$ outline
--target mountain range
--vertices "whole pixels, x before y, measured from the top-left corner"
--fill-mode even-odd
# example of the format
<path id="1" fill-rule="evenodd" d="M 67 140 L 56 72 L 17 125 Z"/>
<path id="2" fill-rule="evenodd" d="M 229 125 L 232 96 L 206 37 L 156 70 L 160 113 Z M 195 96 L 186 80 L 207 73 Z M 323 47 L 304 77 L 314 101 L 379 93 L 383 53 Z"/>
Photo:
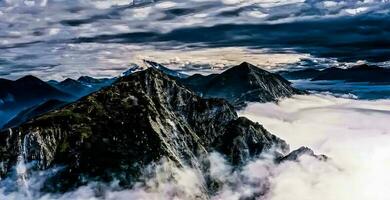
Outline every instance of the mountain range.
<path id="1" fill-rule="evenodd" d="M 96 79 L 91 77 L 83 76 L 76 80 L 68 78 L 61 82 L 55 81 L 51 81 L 45 82 L 34 76 L 29 75 L 13 81 L 5 79 L 0 79 L 0 127 L 6 128 L 10 125 L 20 123 L 24 121 L 17 122 L 17 120 L 26 120 L 34 116 L 34 113 L 38 114 L 42 114 L 42 110 L 49 111 L 49 107 L 55 102 L 59 103 L 60 106 L 63 102 L 71 102 L 76 100 L 81 97 L 98 90 L 103 87 L 111 84 L 116 79 Z M 34 111 L 37 107 L 41 109 Z M 43 106 L 49 106 L 44 109 Z M 8 121 L 13 120 L 13 123 Z"/>
<path id="2" fill-rule="evenodd" d="M 294 80 L 295 79 L 309 79 L 313 81 L 328 80 L 337 80 L 349 82 L 361 82 L 378 83 L 385 84 L 390 83 L 390 68 L 386 68 L 380 67 L 373 65 L 361 64 L 357 65 L 347 68 L 341 68 L 335 67 L 327 68 L 322 70 L 312 69 L 308 69 L 293 71 L 283 71 L 279 72 L 280 75 L 288 79 Z"/>
<path id="3" fill-rule="evenodd" d="M 15 115 L 21 111 L 28 108 L 52 99 L 60 99 L 64 101 L 72 101 L 78 99 L 71 94 L 64 92 L 37 78 L 29 75 L 21 78 L 14 81 L 5 79 L 0 79 L 0 128 L 9 120 Z"/>
<path id="4" fill-rule="evenodd" d="M 232 165 L 237 167 L 255 157 L 267 152 L 275 155 L 275 162 L 282 162 L 286 160 L 294 161 L 301 155 L 316 156 L 308 148 L 301 148 L 296 151 L 290 152 L 288 144 L 283 140 L 272 134 L 259 124 L 242 117 L 238 117 L 234 107 L 225 100 L 218 98 L 202 98 L 179 81 L 154 68 L 150 68 L 117 79 L 113 84 L 67 105 L 34 118 L 26 123 L 0 133 L 0 161 L 2 165 L 0 172 L 1 177 L 9 176 L 12 168 L 20 162 L 32 163 L 31 170 L 45 170 L 59 165 L 65 167 L 45 182 L 44 186 L 45 190 L 57 192 L 67 190 L 79 185 L 84 185 L 90 180 L 107 182 L 116 179 L 121 186 L 132 185 L 145 167 L 162 159 L 166 159 L 179 167 L 190 166 L 201 171 L 208 167 L 199 158 L 214 150 L 223 154 Z M 217 187 L 213 184 L 206 184 L 205 199 L 208 191 L 213 189 L 208 187 Z"/>
<path id="5" fill-rule="evenodd" d="M 237 108 L 245 106 L 246 102 L 263 102 L 276 101 L 280 98 L 289 97 L 295 94 L 302 94 L 306 93 L 292 87 L 290 83 L 279 75 L 271 73 L 245 62 L 237 66 L 231 68 L 220 74 L 213 74 L 206 76 L 197 74 L 190 76 L 172 70 L 156 62 L 145 60 L 146 67 L 141 67 L 137 65 L 133 65 L 119 77 L 123 77 L 150 68 L 154 68 L 175 79 L 197 93 L 197 94 L 206 98 L 222 98 L 227 100 Z M 20 124 L 39 114 L 43 114 L 42 110 L 49 111 L 61 105 L 65 102 L 71 102 L 75 100 L 112 84 L 118 77 L 112 78 L 97 79 L 87 76 L 83 76 L 76 80 L 68 78 L 60 82 L 51 80 L 46 83 L 35 77 L 29 76 L 31 78 L 16 80 L 21 85 L 18 91 L 9 90 L 16 94 L 20 92 L 27 94 L 36 90 L 42 91 L 39 93 L 35 93 L 37 100 L 28 96 L 22 98 L 28 103 L 23 103 L 18 100 L 14 101 L 14 111 L 10 114 L 1 118 L 0 127 L 7 128 L 14 126 L 12 125 Z M 40 84 L 27 84 L 23 80 L 33 79 Z M 51 90 L 67 96 L 51 95 Z M 44 93 L 46 87 L 49 93 Z M 30 90 L 29 87 L 37 87 Z M 48 103 L 44 103 L 51 100 L 55 100 Z M 59 105 L 54 105 L 55 101 Z"/>

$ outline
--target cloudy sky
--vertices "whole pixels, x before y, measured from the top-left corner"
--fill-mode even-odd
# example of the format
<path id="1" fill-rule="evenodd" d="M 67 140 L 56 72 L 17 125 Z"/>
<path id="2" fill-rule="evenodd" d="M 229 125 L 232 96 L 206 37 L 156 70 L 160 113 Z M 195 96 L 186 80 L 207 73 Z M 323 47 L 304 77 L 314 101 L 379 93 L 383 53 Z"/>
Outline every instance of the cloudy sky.
<path id="1" fill-rule="evenodd" d="M 304 58 L 329 62 L 355 62 L 359 60 L 365 60 L 369 62 L 384 62 L 389 60 L 390 50 L 390 0 L 359 0 L 329 1 L 307 0 L 183 0 L 154 1 L 149 0 L 1 0 L 0 4 L 0 77 L 17 78 L 29 72 L 45 79 L 53 78 L 60 79 L 70 76 L 75 77 L 85 74 L 97 76 L 109 76 L 117 74 L 126 69 L 129 64 L 145 58 L 153 59 L 167 64 L 172 63 L 175 67 L 212 65 L 219 69 L 247 60 L 255 64 L 271 68 L 280 66 L 286 63 L 295 63 Z"/>

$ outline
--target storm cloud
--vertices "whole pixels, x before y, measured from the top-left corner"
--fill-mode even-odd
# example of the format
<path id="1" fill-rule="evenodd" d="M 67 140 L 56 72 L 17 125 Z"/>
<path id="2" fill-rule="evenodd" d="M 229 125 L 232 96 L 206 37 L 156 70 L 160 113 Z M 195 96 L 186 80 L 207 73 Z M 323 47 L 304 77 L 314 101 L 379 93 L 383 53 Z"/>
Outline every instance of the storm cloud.
<path id="1" fill-rule="evenodd" d="M 63 77 L 85 74 L 100 76 L 108 76 L 118 72 L 109 68 L 122 68 L 134 61 L 138 51 L 161 52 L 204 50 L 235 47 L 259 53 L 308 54 L 315 57 L 351 62 L 362 60 L 381 62 L 388 60 L 390 42 L 389 38 L 389 12 L 390 4 L 389 0 L 346 1 L 291 0 L 287 1 L 233 0 L 144 1 L 122 0 L 109 1 L 75 0 L 70 1 L 56 0 L 0 1 L 0 58 L 11 64 L 0 63 L 0 74 L 8 74 L 7 77 L 18 77 L 25 73 L 20 69 L 25 69 L 37 74 L 44 74 L 57 79 L 62 79 L 55 73 L 62 72 Z M 38 70 L 39 66 L 59 66 L 54 68 Z"/>

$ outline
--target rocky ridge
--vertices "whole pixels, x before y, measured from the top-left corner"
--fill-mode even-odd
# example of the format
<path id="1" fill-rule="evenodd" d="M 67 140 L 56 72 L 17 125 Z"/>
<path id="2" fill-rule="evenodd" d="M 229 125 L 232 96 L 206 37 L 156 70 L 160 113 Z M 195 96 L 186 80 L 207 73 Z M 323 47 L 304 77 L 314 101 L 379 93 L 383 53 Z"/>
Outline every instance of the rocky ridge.
<path id="1" fill-rule="evenodd" d="M 95 179 L 102 181 L 109 181 L 114 177 L 119 180 L 121 184 L 128 185 L 139 176 L 143 168 L 152 162 L 156 162 L 164 158 L 170 160 L 180 166 L 190 166 L 201 169 L 203 164 L 197 159 L 211 151 L 216 151 L 225 155 L 231 163 L 238 166 L 242 163 L 267 151 L 271 151 L 279 157 L 283 157 L 290 151 L 286 142 L 267 131 L 259 124 L 238 116 L 232 106 L 224 100 L 211 98 L 203 99 L 180 83 L 159 71 L 153 68 L 149 69 L 120 78 L 111 86 L 82 98 L 76 102 L 38 117 L 18 127 L 0 133 L 0 147 L 1 177 L 7 176 L 15 165 L 22 160 L 27 163 L 34 163 L 34 169 L 44 170 L 55 166 L 62 165 L 67 167 L 46 185 L 51 189 L 55 191 L 81 184 L 86 184 L 85 180 Z"/>

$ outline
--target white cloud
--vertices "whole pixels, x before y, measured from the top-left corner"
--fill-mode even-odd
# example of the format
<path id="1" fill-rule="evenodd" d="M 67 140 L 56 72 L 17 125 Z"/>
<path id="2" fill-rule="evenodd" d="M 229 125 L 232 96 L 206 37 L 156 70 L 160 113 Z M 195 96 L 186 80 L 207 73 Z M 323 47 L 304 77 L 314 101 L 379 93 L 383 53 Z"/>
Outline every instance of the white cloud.
<path id="1" fill-rule="evenodd" d="M 388 194 L 386 186 L 390 184 L 390 177 L 386 171 L 390 166 L 390 125 L 388 121 L 390 117 L 390 100 L 367 101 L 359 100 L 338 98 L 330 96 L 318 95 L 298 96 L 284 100 L 277 104 L 253 104 L 240 113 L 261 123 L 269 130 L 289 142 L 293 148 L 303 145 L 311 147 L 318 153 L 327 154 L 331 159 L 332 166 L 321 163 L 303 159 L 299 164 L 288 164 L 275 176 L 272 180 L 273 186 L 272 199 L 307 199 L 324 199 L 363 200 L 367 199 L 376 200 L 387 199 Z"/>
<path id="2" fill-rule="evenodd" d="M 178 3 L 171 1 L 164 1 L 160 3 L 158 3 L 154 6 L 157 8 L 163 9 L 172 8 L 178 5 L 176 4 Z"/>
<path id="3" fill-rule="evenodd" d="M 355 15 L 366 11 L 370 8 L 367 7 L 360 7 L 356 8 L 350 9 L 345 9 L 345 12 L 350 13 L 348 14 Z"/>

